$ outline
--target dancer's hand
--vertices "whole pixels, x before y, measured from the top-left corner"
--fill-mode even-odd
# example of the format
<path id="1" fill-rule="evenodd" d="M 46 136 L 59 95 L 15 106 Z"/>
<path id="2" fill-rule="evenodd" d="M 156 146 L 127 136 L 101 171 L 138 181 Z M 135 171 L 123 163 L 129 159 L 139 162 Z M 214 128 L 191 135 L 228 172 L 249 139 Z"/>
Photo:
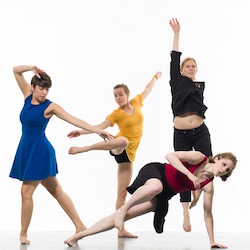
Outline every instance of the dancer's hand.
<path id="1" fill-rule="evenodd" d="M 46 73 L 44 72 L 46 71 L 42 70 L 36 66 L 34 66 L 32 70 L 36 76 L 40 79 L 41 78 L 40 73 Z"/>
<path id="2" fill-rule="evenodd" d="M 68 134 L 69 139 L 70 138 L 77 137 L 81 135 L 80 131 L 79 130 L 76 130 L 71 132 Z"/>
<path id="3" fill-rule="evenodd" d="M 160 79 L 161 77 L 162 72 L 160 71 L 158 72 L 156 72 L 155 76 L 158 81 L 159 77 Z"/>
<path id="4" fill-rule="evenodd" d="M 99 134 L 99 136 L 103 138 L 105 140 L 109 140 L 114 138 L 114 136 L 110 134 L 106 131 L 104 130 L 100 130 L 98 134 Z"/>
<path id="5" fill-rule="evenodd" d="M 176 17 L 175 20 L 173 17 L 172 20 L 169 21 L 169 23 L 174 33 L 178 33 L 180 30 L 180 25 Z"/>
<path id="6" fill-rule="evenodd" d="M 199 189 L 200 187 L 200 181 L 195 175 L 190 172 L 190 174 L 188 176 L 189 179 L 193 182 L 195 189 Z"/>

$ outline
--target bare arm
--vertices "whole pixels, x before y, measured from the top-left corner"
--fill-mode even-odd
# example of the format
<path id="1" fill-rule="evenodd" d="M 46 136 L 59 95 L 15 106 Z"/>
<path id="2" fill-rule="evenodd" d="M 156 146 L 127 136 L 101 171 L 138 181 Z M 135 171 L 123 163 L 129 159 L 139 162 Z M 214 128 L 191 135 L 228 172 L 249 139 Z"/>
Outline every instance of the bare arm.
<path id="1" fill-rule="evenodd" d="M 26 81 L 23 75 L 23 73 L 29 71 L 33 71 L 40 79 L 40 77 L 39 73 L 44 72 L 44 71 L 36 67 L 37 66 L 20 65 L 21 66 L 17 66 L 13 67 L 13 71 L 14 75 L 19 87 L 23 94 L 25 98 L 31 94 L 32 93 L 30 84 Z"/>
<path id="2" fill-rule="evenodd" d="M 103 130 L 102 130 L 96 126 L 93 126 L 82 120 L 77 118 L 66 112 L 63 108 L 58 105 L 52 102 L 46 110 L 45 116 L 47 117 L 51 117 L 54 114 L 59 118 L 71 124 L 83 129 L 91 132 L 92 133 L 96 133 L 105 139 L 105 138 L 109 139 L 113 137 L 107 132 Z"/>
<path id="3" fill-rule="evenodd" d="M 192 165 L 197 164 L 203 160 L 204 159 L 204 155 L 201 153 L 197 151 L 177 151 L 175 152 L 167 153 L 166 158 L 171 165 L 179 171 L 184 174 L 194 183 L 194 187 L 197 189 L 201 188 L 200 187 L 200 183 L 199 179 L 188 170 L 182 163 L 182 162 L 186 162 Z"/>
<path id="4" fill-rule="evenodd" d="M 177 51 L 179 51 L 179 37 L 180 29 L 180 25 L 177 19 L 171 18 L 173 19 L 169 21 L 171 22 L 169 22 L 172 29 L 174 33 L 173 44 L 172 50 Z"/>
<path id="5" fill-rule="evenodd" d="M 156 82 L 161 76 L 162 72 L 160 71 L 158 72 L 156 72 L 156 73 L 149 83 L 147 84 L 145 88 L 141 94 L 142 94 L 142 101 L 146 100 L 145 99 L 149 94 L 152 90 Z"/>
<path id="6" fill-rule="evenodd" d="M 69 138 L 78 137 L 78 136 L 92 133 L 92 132 L 85 129 L 81 129 L 83 130 L 75 130 L 69 133 L 68 136 Z M 97 125 L 93 126 L 103 130 L 104 129 L 105 129 L 110 126 L 111 126 L 111 122 L 109 120 L 105 120 L 105 121 L 99 124 L 100 125 Z"/>
<path id="7" fill-rule="evenodd" d="M 204 211 L 204 218 L 208 235 L 209 236 L 210 244 L 211 247 L 217 246 L 219 248 L 227 248 L 226 246 L 216 243 L 215 244 L 214 235 L 214 228 L 212 210 L 212 204 L 214 191 L 213 184 L 212 182 L 203 187 L 204 193 L 204 201 L 203 205 Z"/>

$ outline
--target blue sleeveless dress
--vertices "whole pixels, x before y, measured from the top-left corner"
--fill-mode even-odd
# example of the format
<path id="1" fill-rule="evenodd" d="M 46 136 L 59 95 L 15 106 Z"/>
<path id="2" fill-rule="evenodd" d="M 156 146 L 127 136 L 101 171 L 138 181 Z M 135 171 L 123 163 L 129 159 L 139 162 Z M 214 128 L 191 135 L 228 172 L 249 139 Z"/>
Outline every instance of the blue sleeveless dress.
<path id="1" fill-rule="evenodd" d="M 55 176 L 58 172 L 55 151 L 53 147 L 46 137 L 45 130 L 50 119 L 44 118 L 44 112 L 51 103 L 51 101 L 47 100 L 43 103 L 36 105 L 31 104 L 32 94 L 25 99 L 24 105 L 20 114 L 20 120 L 22 124 L 22 134 L 17 150 L 12 167 L 9 177 L 16 178 L 22 181 L 27 180 L 41 180 L 45 179 L 49 176 Z"/>

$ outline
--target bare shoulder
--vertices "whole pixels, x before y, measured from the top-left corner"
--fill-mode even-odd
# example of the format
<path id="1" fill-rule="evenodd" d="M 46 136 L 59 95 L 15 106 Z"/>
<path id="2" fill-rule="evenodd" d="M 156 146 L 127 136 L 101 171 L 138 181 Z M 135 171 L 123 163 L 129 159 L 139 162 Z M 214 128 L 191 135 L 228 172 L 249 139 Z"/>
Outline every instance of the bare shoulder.
<path id="1" fill-rule="evenodd" d="M 52 102 L 47 108 L 44 113 L 44 115 L 46 118 L 50 118 L 52 115 L 57 113 L 61 108 L 58 104 Z"/>

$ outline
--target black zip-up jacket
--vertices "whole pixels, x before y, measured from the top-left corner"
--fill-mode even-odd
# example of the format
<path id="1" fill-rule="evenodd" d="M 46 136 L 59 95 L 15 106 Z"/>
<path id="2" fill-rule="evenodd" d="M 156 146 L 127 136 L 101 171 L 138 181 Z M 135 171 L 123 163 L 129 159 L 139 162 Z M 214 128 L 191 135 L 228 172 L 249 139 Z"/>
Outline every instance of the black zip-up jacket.
<path id="1" fill-rule="evenodd" d="M 187 112 L 196 113 L 204 119 L 205 119 L 205 113 L 207 109 L 203 102 L 203 94 L 205 86 L 205 82 L 195 82 L 191 79 L 187 77 L 181 75 L 180 70 L 180 58 L 182 53 L 175 51 L 171 51 L 170 75 L 170 84 L 172 97 L 172 101 L 171 105 L 174 117 L 176 116 L 180 116 Z"/>

